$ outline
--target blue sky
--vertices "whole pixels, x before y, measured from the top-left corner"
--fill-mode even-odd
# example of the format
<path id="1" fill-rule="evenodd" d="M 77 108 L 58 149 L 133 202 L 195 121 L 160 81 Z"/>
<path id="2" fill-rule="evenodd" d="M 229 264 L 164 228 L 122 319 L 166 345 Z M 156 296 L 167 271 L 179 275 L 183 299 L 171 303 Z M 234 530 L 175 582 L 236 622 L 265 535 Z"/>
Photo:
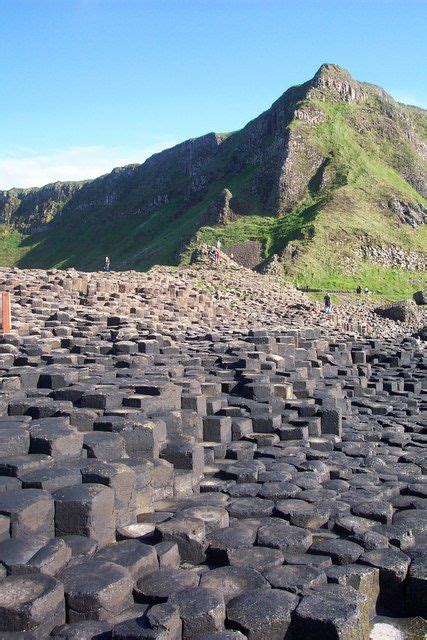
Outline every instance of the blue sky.
<path id="1" fill-rule="evenodd" d="M 346 66 L 355 78 L 379 84 L 399 100 L 427 107 L 426 59 L 427 1 L 419 0 L 2 0 L 0 7 L 1 68 L 0 101 L 0 190 L 14 186 L 39 186 L 49 181 L 94 177 L 124 163 L 141 162 L 152 153 L 183 140 L 210 131 L 234 131 L 271 105 L 289 86 L 309 80 L 323 61 Z"/>

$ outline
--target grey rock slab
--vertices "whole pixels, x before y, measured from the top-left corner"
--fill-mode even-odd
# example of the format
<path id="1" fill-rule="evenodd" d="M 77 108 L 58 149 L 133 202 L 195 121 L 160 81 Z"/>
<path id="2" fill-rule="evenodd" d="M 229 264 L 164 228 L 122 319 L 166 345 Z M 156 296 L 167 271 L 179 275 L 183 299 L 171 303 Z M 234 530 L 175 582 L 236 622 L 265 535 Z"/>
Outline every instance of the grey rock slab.
<path id="1" fill-rule="evenodd" d="M 92 559 L 66 569 L 58 576 L 64 585 L 67 613 L 67 621 L 76 622 L 83 620 L 104 620 L 121 612 L 133 603 L 132 594 L 133 580 L 129 570 L 119 565 L 101 560 Z"/>
<path id="2" fill-rule="evenodd" d="M 237 549 L 244 547 L 251 547 L 255 543 L 257 526 L 254 530 L 243 525 L 241 526 L 236 526 L 223 528 L 215 530 L 207 536 L 208 547 L 207 552 L 208 556 L 218 562 L 227 563 L 227 554 L 230 550 Z"/>
<path id="3" fill-rule="evenodd" d="M 262 488 L 263 485 L 256 483 L 238 483 L 227 488 L 227 492 L 232 498 L 251 497 L 256 497 Z"/>
<path id="4" fill-rule="evenodd" d="M 292 631 L 294 640 L 364 640 L 368 638 L 370 628 L 369 621 L 356 597 L 360 595 L 354 590 L 349 587 L 343 589 L 340 594 L 332 595 L 328 592 L 304 596 L 295 611 Z"/>
<path id="5" fill-rule="evenodd" d="M 189 640 L 207 633 L 224 630 L 225 612 L 225 604 L 223 596 L 219 593 L 202 586 L 183 590 L 174 595 L 169 599 L 169 603 L 177 605 L 179 609 L 181 619 L 183 624 L 182 631 L 182 636 L 183 640 Z"/>
<path id="6" fill-rule="evenodd" d="M 291 498 L 300 492 L 300 488 L 296 485 L 291 482 L 267 482 L 269 481 L 263 483 L 258 493 L 258 496 L 264 498 L 272 500 L 281 500 Z"/>
<path id="7" fill-rule="evenodd" d="M 256 570 L 262 573 L 270 568 L 282 565 L 284 561 L 284 556 L 281 550 L 264 547 L 253 546 L 248 548 L 229 549 L 227 552 L 228 563 L 232 566 L 248 567 Z"/>
<path id="8" fill-rule="evenodd" d="M 62 489 L 54 493 L 55 507 L 55 528 L 57 536 L 72 535 L 83 535 L 94 539 L 101 544 L 107 544 L 115 540 L 114 493 L 112 489 L 103 485 L 87 483 Z"/>
<path id="9" fill-rule="evenodd" d="M 125 454 L 125 441 L 119 434 L 100 431 L 93 431 L 95 432 L 85 433 L 83 439 L 83 447 L 87 452 L 88 458 L 95 458 L 104 461 L 111 461 L 123 458 Z"/>
<path id="10" fill-rule="evenodd" d="M 302 594 L 311 588 L 318 587 L 327 582 L 326 575 L 324 571 L 318 568 L 305 565 L 285 565 L 273 567 L 263 572 L 264 577 L 266 578 L 273 588 L 283 589 L 296 594 Z"/>
<path id="11" fill-rule="evenodd" d="M 0 514 L 10 517 L 10 533 L 12 538 L 32 536 L 40 536 L 53 537 L 54 533 L 54 528 L 53 524 L 54 516 L 54 503 L 50 494 L 46 491 L 35 489 L 24 489 L 4 492 L 0 494 Z"/>
<path id="12" fill-rule="evenodd" d="M 334 584 L 334 583 L 346 586 L 350 586 L 367 597 L 369 610 L 369 618 L 375 617 L 377 604 L 380 591 L 379 580 L 379 571 L 377 568 L 355 564 L 350 565 L 327 567 L 326 572 L 328 582 Z"/>
<path id="13" fill-rule="evenodd" d="M 153 604 L 163 603 L 170 597 L 182 590 L 193 587 L 197 587 L 200 579 L 198 575 L 194 572 L 180 569 L 168 569 L 164 568 L 140 578 L 137 582 L 135 589 L 137 601 Z"/>
<path id="14" fill-rule="evenodd" d="M 399 615 L 404 612 L 404 598 L 403 583 L 407 575 L 408 569 L 410 565 L 410 559 L 406 554 L 399 550 L 394 548 L 376 550 L 364 553 L 359 559 L 359 563 L 378 568 L 379 570 L 380 594 L 379 600 L 380 612 L 383 611 Z"/>
<path id="15" fill-rule="evenodd" d="M 206 533 L 208 534 L 217 529 L 227 527 L 229 524 L 229 515 L 226 509 L 224 508 L 207 505 L 205 506 L 198 506 L 187 508 L 181 511 L 179 515 L 182 516 L 190 516 L 202 520 L 205 524 Z"/>
<path id="16" fill-rule="evenodd" d="M 52 631 L 51 636 L 63 640 L 110 640 L 110 630 L 111 626 L 108 622 L 102 621 L 83 621 L 74 623 L 62 625 L 57 627 Z"/>
<path id="17" fill-rule="evenodd" d="M 177 543 L 182 560 L 195 564 L 199 564 L 205 560 L 205 554 L 208 544 L 206 540 L 206 529 L 204 520 L 188 515 L 183 511 L 175 517 L 163 523 L 159 524 L 156 528 L 160 535 L 163 541 L 171 541 Z"/>
<path id="18" fill-rule="evenodd" d="M 368 502 L 362 502 L 352 507 L 352 511 L 355 515 L 385 524 L 390 524 L 392 520 L 394 510 L 391 504 L 382 500 L 373 500 Z"/>
<path id="19" fill-rule="evenodd" d="M 245 640 L 247 636 L 238 631 L 227 630 L 225 631 L 221 631 L 205 634 L 203 636 L 203 640 Z"/>
<path id="20" fill-rule="evenodd" d="M 255 589 L 269 589 L 270 585 L 260 573 L 254 569 L 235 566 L 227 566 L 214 569 L 205 573 L 201 578 L 200 585 L 217 593 L 221 593 L 226 603 L 234 597 L 248 591 Z"/>
<path id="21" fill-rule="evenodd" d="M 72 555 L 70 560 L 68 566 L 79 564 L 85 560 L 93 557 L 98 548 L 98 544 L 96 540 L 84 536 L 76 535 L 64 535 L 62 538 L 70 548 Z"/>
<path id="22" fill-rule="evenodd" d="M 128 619 L 117 624 L 113 627 L 111 637 L 114 640 L 181 640 L 182 636 L 182 622 L 179 615 L 179 610 L 177 606 L 167 603 L 155 605 L 147 610 L 145 614 L 136 618 Z"/>
<path id="23" fill-rule="evenodd" d="M 309 503 L 302 500 L 292 499 L 287 500 L 279 500 L 276 505 L 275 510 L 275 514 L 286 519 L 293 525 L 311 529 L 317 529 L 326 523 L 330 516 L 331 512 L 329 508 L 324 506 Z"/>
<path id="24" fill-rule="evenodd" d="M 0 582 L 0 631 L 9 631 L 22 632 L 31 631 L 38 640 L 42 640 L 47 637 L 54 627 L 65 622 L 64 589 L 62 583 L 48 575 L 38 574 L 37 575 L 11 576 Z"/>
<path id="25" fill-rule="evenodd" d="M 275 589 L 254 589 L 233 598 L 227 605 L 227 624 L 234 629 L 239 630 L 250 640 L 283 640 L 286 636 L 291 625 L 291 617 L 298 604 L 298 598 L 290 593 Z"/>
<path id="26" fill-rule="evenodd" d="M 55 460 L 65 460 L 79 457 L 83 444 L 83 434 L 70 426 L 65 418 L 44 418 L 46 419 L 35 420 L 31 423 L 29 428 L 30 436 L 30 453 L 51 455 Z"/>
<path id="27" fill-rule="evenodd" d="M 277 523 L 272 525 L 267 524 L 260 527 L 257 534 L 257 545 L 281 550 L 282 552 L 289 551 L 305 552 L 312 544 L 313 540 L 311 532 L 305 529 L 285 524 Z"/>
<path id="28" fill-rule="evenodd" d="M 20 426 L 15 426 L 12 422 L 7 428 L 0 428 L 0 449 L 2 457 L 12 456 L 25 455 L 29 452 L 30 440 L 29 432 L 24 428 Z"/>
<path id="29" fill-rule="evenodd" d="M 427 619 L 427 600 L 426 596 L 427 590 L 427 554 L 425 551 L 416 554 L 412 560 L 408 572 L 405 593 L 405 611 L 406 615 L 423 617 Z"/>
<path id="30" fill-rule="evenodd" d="M 79 470 L 65 466 L 52 466 L 33 471 L 22 475 L 22 486 L 24 489 L 31 488 L 42 489 L 51 492 L 81 483 L 81 474 Z"/>
<path id="31" fill-rule="evenodd" d="M 274 505 L 273 501 L 255 497 L 253 498 L 241 498 L 231 499 L 227 505 L 227 509 L 231 517 L 240 518 L 255 518 L 264 517 L 272 515 Z"/>
<path id="32" fill-rule="evenodd" d="M 180 562 L 180 556 L 178 546 L 176 543 L 169 541 L 165 542 L 162 542 L 155 545 L 155 550 L 157 554 L 159 566 L 160 568 L 175 569 L 179 568 Z"/>
<path id="33" fill-rule="evenodd" d="M 343 539 L 334 539 L 330 540 L 322 540 L 313 543 L 309 550 L 311 554 L 325 555 L 331 557 L 333 563 L 341 565 L 346 564 L 350 564 L 356 561 L 360 557 L 364 550 L 360 545 Z"/>
<path id="34" fill-rule="evenodd" d="M 94 559 L 108 562 L 112 562 L 128 569 L 135 580 L 147 574 L 157 570 L 159 565 L 156 550 L 155 548 L 136 540 L 129 539 L 105 546 L 95 554 Z"/>

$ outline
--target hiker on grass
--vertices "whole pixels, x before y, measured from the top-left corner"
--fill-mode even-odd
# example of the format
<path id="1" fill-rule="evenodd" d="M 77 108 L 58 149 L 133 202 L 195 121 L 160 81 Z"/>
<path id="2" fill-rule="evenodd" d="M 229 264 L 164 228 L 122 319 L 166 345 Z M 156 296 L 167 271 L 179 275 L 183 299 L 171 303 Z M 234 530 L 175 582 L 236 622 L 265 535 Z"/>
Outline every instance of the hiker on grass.
<path id="1" fill-rule="evenodd" d="M 110 260 L 108 256 L 106 256 L 104 262 L 103 271 L 105 272 L 109 272 L 110 270 Z"/>
<path id="2" fill-rule="evenodd" d="M 330 314 L 332 309 L 331 300 L 330 294 L 327 292 L 324 297 L 324 310 L 326 314 Z"/>
<path id="3" fill-rule="evenodd" d="M 359 284 L 356 289 L 356 293 L 359 294 L 361 294 L 362 290 L 361 286 Z"/>

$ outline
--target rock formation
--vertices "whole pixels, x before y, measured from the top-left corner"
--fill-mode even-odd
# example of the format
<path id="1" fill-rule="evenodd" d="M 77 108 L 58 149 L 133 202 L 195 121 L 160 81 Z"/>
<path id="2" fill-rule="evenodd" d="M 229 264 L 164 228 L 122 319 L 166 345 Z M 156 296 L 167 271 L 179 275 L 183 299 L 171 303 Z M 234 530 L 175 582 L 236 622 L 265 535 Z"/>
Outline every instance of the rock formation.
<path id="1" fill-rule="evenodd" d="M 425 351 L 408 327 L 353 306 L 325 317 L 302 293 L 236 265 L 232 268 L 155 269 L 147 274 L 1 270 L 0 285 L 12 293 L 13 332 L 0 336 L 0 635 L 25 639 L 68 638 L 156 639 L 227 638 L 332 638 L 369 640 L 373 617 L 425 616 L 425 392 Z"/>
<path id="2" fill-rule="evenodd" d="M 268 109 L 239 131 L 221 135 L 212 133 L 186 141 L 151 157 L 142 164 L 118 168 L 99 178 L 78 183 L 57 183 L 37 189 L 14 189 L 0 193 L 0 220 L 31 237 L 19 246 L 20 266 L 52 267 L 56 265 L 95 269 L 103 255 L 109 255 L 116 268 L 147 268 L 156 263 L 174 264 L 193 241 L 207 242 L 206 237 L 194 236 L 203 225 L 219 225 L 224 232 L 223 248 L 249 241 L 261 243 L 267 249 L 260 261 L 282 253 L 289 242 L 293 242 L 293 270 L 296 274 L 304 272 L 304 257 L 311 248 L 318 255 L 324 241 L 321 229 L 329 228 L 327 246 L 331 251 L 335 237 L 344 237 L 352 244 L 351 236 L 366 237 L 367 246 L 377 245 L 379 240 L 402 249 L 399 227 L 408 227 L 414 251 L 421 249 L 415 232 L 426 221 L 426 171 L 427 143 L 424 137 L 426 112 L 396 102 L 380 88 L 354 80 L 347 70 L 325 63 L 310 81 L 289 89 Z M 343 268 L 347 272 L 345 249 L 338 249 L 333 270 Z M 368 209 L 376 218 L 376 224 L 369 224 L 365 213 Z M 252 220 L 257 216 L 265 218 L 266 226 L 260 220 L 254 228 Z"/>
<path id="3" fill-rule="evenodd" d="M 222 225 L 231 222 L 237 218 L 236 214 L 232 211 L 232 194 L 228 189 L 224 189 L 221 193 L 219 197 L 212 201 L 207 208 L 201 215 L 199 224 L 201 226 L 210 225 L 208 226 Z"/>

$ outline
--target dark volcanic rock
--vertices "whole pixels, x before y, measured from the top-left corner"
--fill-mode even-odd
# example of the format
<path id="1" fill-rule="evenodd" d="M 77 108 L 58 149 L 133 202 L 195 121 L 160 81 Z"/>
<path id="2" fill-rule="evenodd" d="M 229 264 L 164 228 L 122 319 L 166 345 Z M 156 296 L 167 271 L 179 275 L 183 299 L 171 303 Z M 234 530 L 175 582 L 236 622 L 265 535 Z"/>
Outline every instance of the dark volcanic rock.
<path id="1" fill-rule="evenodd" d="M 425 534 L 427 530 L 425 404 L 426 360 L 420 340 L 410 335 L 412 328 L 376 318 L 385 335 L 374 338 L 372 327 L 337 323 L 337 327 L 309 324 L 305 309 L 285 305 L 279 316 L 275 295 L 268 289 L 268 305 L 247 304 L 241 321 L 189 281 L 162 272 L 122 276 L 65 272 L 6 272 L 0 273 L 5 288 L 13 291 L 14 332 L 0 335 L 0 441 L 5 447 L 0 463 L 0 633 L 36 638 L 54 637 L 104 639 L 261 638 L 368 638 L 370 620 L 375 614 L 420 616 L 425 613 Z M 295 324 L 284 325 L 286 313 Z"/>
<path id="2" fill-rule="evenodd" d="M 298 604 L 298 598 L 281 590 L 273 589 L 267 591 L 263 589 L 255 589 L 234 598 L 227 604 L 227 621 L 232 628 L 242 631 L 246 637 L 252 640 L 263 640 L 267 638 L 274 640 L 280 640 L 285 637 L 290 626 L 292 614 Z"/>
<path id="3" fill-rule="evenodd" d="M 419 312 L 418 314 L 417 306 L 413 300 L 406 300 L 402 301 L 391 303 L 375 309 L 375 312 L 382 317 L 410 324 L 418 324 L 420 319 Z"/>

